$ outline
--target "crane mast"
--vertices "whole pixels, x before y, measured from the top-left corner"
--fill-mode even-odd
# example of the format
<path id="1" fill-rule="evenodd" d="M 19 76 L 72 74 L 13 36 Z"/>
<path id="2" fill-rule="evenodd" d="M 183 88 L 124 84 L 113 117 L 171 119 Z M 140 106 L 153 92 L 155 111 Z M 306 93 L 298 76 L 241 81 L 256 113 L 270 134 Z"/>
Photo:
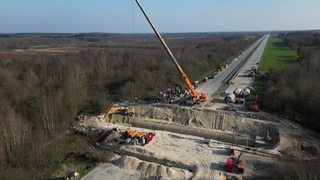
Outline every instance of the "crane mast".
<path id="1" fill-rule="evenodd" d="M 135 0 L 140 9 L 149 23 L 155 33 L 163 46 L 170 57 L 171 61 L 173 62 L 180 73 L 182 78 L 190 91 L 194 99 L 197 100 L 200 98 L 191 83 L 188 77 L 181 67 L 170 49 L 153 23 L 146 13 L 139 0 Z M 204 99 L 205 99 L 205 95 L 201 94 L 201 98 Z"/>

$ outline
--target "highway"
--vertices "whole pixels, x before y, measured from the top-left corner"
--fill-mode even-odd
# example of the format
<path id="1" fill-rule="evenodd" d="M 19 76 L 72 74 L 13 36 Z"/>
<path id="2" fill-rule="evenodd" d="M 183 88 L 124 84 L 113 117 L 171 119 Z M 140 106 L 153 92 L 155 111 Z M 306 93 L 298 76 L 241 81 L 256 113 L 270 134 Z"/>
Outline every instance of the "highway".
<path id="1" fill-rule="evenodd" d="M 248 77 L 244 77 L 252 67 L 255 64 L 260 61 L 264 49 L 270 35 L 265 35 L 254 43 L 231 63 L 228 68 L 220 72 L 212 79 L 210 79 L 206 82 L 200 85 L 195 91 L 209 95 L 214 94 L 221 90 L 222 86 L 227 84 L 231 81 L 231 85 L 229 87 L 225 87 L 229 91 L 234 90 L 237 85 L 242 85 L 239 87 L 245 86 L 245 87 L 249 86 L 252 82 L 252 78 Z M 236 75 L 240 74 L 240 76 Z"/>
<path id="2" fill-rule="evenodd" d="M 248 76 L 252 67 L 255 66 L 259 67 L 258 66 L 260 63 L 261 58 L 268 40 L 269 36 L 269 34 L 267 37 L 254 52 L 248 59 L 244 66 L 241 69 L 238 73 L 238 76 L 237 76 L 231 81 L 229 86 L 225 91 L 225 93 L 233 93 L 234 90 L 239 87 L 242 88 L 251 87 L 251 86 L 253 82 L 253 78 Z"/>

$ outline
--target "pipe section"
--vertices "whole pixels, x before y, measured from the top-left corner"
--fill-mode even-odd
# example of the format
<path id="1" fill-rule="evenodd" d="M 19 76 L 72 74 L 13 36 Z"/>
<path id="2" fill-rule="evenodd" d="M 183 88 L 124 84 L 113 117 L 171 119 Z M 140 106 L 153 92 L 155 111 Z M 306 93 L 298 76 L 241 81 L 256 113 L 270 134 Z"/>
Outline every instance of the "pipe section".
<path id="1" fill-rule="evenodd" d="M 235 135 L 234 138 L 232 134 L 230 134 L 220 133 L 220 132 L 201 129 L 191 127 L 181 126 L 169 124 L 164 124 L 152 122 L 143 121 L 139 120 L 132 120 L 131 122 L 131 126 L 156 130 L 167 131 L 175 133 L 183 134 L 188 135 L 192 135 L 209 139 L 213 139 L 219 141 L 241 145 L 255 146 L 254 145 L 254 138 L 248 136 L 243 136 Z"/>

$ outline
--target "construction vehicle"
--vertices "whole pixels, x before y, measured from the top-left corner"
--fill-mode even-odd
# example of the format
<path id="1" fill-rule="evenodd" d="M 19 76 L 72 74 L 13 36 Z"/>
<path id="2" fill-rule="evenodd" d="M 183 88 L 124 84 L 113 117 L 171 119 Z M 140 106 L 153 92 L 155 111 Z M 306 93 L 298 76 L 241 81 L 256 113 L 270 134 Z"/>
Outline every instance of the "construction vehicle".
<path id="1" fill-rule="evenodd" d="M 242 152 L 241 152 L 238 157 L 236 165 L 239 173 L 243 174 L 244 172 L 245 166 L 245 162 L 244 161 L 240 159 L 242 154 Z"/>
<path id="2" fill-rule="evenodd" d="M 233 172 L 233 167 L 236 167 L 239 173 L 243 174 L 245 169 L 245 161 L 243 160 L 241 160 L 242 152 L 241 152 L 238 157 L 235 164 L 235 157 L 231 157 L 227 158 L 226 165 L 226 171 L 229 172 Z M 228 151 L 229 153 L 231 149 L 234 154 L 234 148 L 230 146 Z"/>
<path id="3" fill-rule="evenodd" d="M 133 138 L 133 144 L 135 145 L 139 145 L 143 146 L 147 144 L 152 140 L 155 135 L 155 133 L 153 133 L 149 132 L 149 133 L 142 132 L 138 134 L 134 140 Z"/>
<path id="4" fill-rule="evenodd" d="M 80 174 L 76 171 L 69 169 L 65 178 L 65 180 L 79 180 L 80 178 Z"/>
<path id="5" fill-rule="evenodd" d="M 133 130 L 130 128 L 129 128 L 125 131 L 125 135 L 127 138 L 131 138 L 131 139 L 135 138 L 138 134 L 138 132 L 134 130 Z"/>
<path id="6" fill-rule="evenodd" d="M 188 77 L 181 67 L 170 49 L 153 23 L 142 6 L 139 0 L 135 0 L 140 9 L 149 23 L 155 33 L 166 51 L 168 54 L 171 60 L 174 64 L 180 73 L 182 78 L 184 81 L 190 92 L 192 102 L 195 104 L 200 100 L 204 100 L 206 99 L 206 95 L 201 93 L 200 95 L 196 92 L 190 81 Z"/>
<path id="7" fill-rule="evenodd" d="M 151 132 L 147 134 L 146 137 L 146 145 L 148 143 L 154 138 L 155 134 L 156 133 L 151 133 Z"/>
<path id="8" fill-rule="evenodd" d="M 230 146 L 228 150 L 228 155 L 232 157 L 236 156 L 235 155 L 235 148 L 232 146 Z"/>
<path id="9" fill-rule="evenodd" d="M 227 64 L 220 65 L 218 70 L 221 71 L 222 71 L 227 68 L 228 68 L 229 64 L 225 63 Z"/>
<path id="10" fill-rule="evenodd" d="M 254 77 L 256 75 L 257 71 L 257 65 L 254 65 L 251 69 L 249 75 L 249 77 Z"/>
<path id="11" fill-rule="evenodd" d="M 177 84 L 175 87 L 176 88 L 169 88 L 163 92 L 160 92 L 160 94 L 162 97 L 162 98 L 165 102 L 172 103 L 178 99 L 183 97 L 187 95 L 187 93 L 185 89 L 184 90 L 182 86 Z"/>
<path id="12" fill-rule="evenodd" d="M 231 172 L 232 172 L 233 168 L 233 158 L 227 158 L 226 167 L 226 171 Z"/>
<path id="13" fill-rule="evenodd" d="M 257 105 L 258 95 L 256 95 L 253 102 L 247 102 L 247 106 L 249 111 L 259 111 L 258 104 Z"/>
<path id="14" fill-rule="evenodd" d="M 137 131 L 130 128 L 130 127 L 125 131 L 124 136 L 124 143 L 127 144 L 140 145 L 142 146 L 148 143 L 152 140 L 155 135 L 155 133 L 150 133 L 152 132 L 147 133 L 143 132 L 137 132 Z"/>
<path id="15" fill-rule="evenodd" d="M 125 106 L 114 106 L 110 108 L 107 113 L 107 117 L 108 117 L 112 114 L 120 114 L 133 116 L 135 113 L 135 109 L 133 107 Z"/>

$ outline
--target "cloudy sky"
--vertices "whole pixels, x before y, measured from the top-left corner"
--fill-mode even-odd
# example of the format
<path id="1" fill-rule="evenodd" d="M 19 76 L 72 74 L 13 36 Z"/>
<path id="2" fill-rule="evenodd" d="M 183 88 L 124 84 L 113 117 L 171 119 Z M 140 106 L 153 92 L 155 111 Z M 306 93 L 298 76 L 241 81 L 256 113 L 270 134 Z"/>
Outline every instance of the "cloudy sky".
<path id="1" fill-rule="evenodd" d="M 158 28 L 160 32 L 209 32 L 232 31 L 253 31 L 286 30 L 301 30 L 320 29 L 320 0 L 140 0 L 147 12 Z M 0 33 L 37 32 L 64 32 L 68 33 L 91 32 L 122 33 L 147 33 L 152 31 L 147 22 L 138 8 L 134 0 L 0 0 Z"/>

